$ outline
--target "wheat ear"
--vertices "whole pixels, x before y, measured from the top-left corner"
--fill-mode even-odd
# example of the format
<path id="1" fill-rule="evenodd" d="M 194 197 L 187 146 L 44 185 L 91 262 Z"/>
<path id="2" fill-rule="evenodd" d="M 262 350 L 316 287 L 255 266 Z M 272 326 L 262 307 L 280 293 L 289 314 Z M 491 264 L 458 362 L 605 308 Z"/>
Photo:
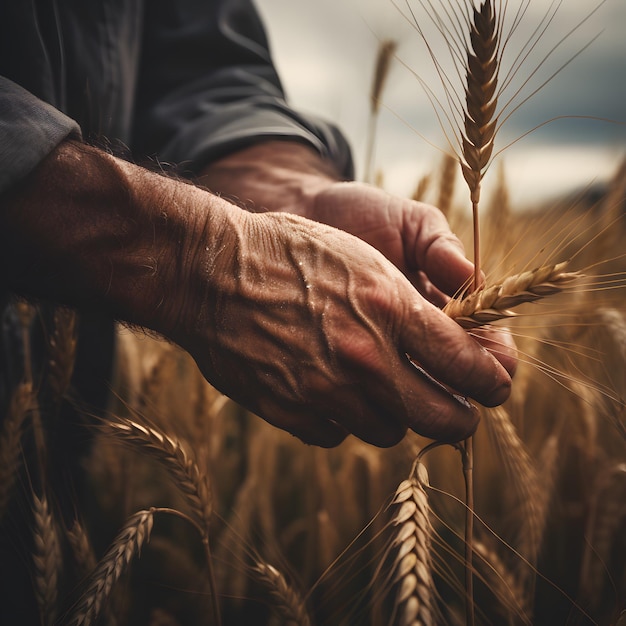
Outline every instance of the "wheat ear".
<path id="1" fill-rule="evenodd" d="M 611 552 L 620 536 L 619 531 L 626 517 L 626 463 L 621 463 L 605 469 L 597 476 L 593 486 L 594 492 L 590 505 L 590 510 L 586 526 L 585 536 L 587 541 L 583 555 L 580 571 L 579 592 L 582 598 L 594 607 L 598 606 L 601 599 L 602 584 L 605 580 L 607 574 L 606 567 L 611 558 Z"/>
<path id="2" fill-rule="evenodd" d="M 516 313 L 509 309 L 521 304 L 535 301 L 550 295 L 559 293 L 583 275 L 578 272 L 566 272 L 568 261 L 556 264 L 546 265 L 508 277 L 501 283 L 475 291 L 462 298 L 450 300 L 444 308 L 444 312 L 464 328 L 475 328 L 502 319 L 515 317 Z"/>
<path id="3" fill-rule="evenodd" d="M 88 588 L 76 609 L 70 623 L 74 626 L 88 626 L 96 621 L 104 604 L 109 597 L 114 584 L 122 575 L 133 558 L 140 553 L 142 546 L 149 541 L 153 523 L 153 510 L 143 510 L 136 513 L 129 518 L 92 574 Z"/>
<path id="4" fill-rule="evenodd" d="M 43 624 L 51 624 L 55 623 L 58 607 L 58 588 L 62 563 L 62 557 L 57 527 L 45 494 L 39 498 L 33 491 L 32 495 L 34 524 L 33 531 L 33 553 L 35 597 L 38 605 Z"/>
<path id="5" fill-rule="evenodd" d="M 397 43 L 392 40 L 384 40 L 379 45 L 370 96 L 370 116 L 365 163 L 365 178 L 366 182 L 371 182 L 372 178 L 373 158 L 377 122 L 380 109 L 382 95 L 390 69 L 391 63 L 397 47 Z"/>
<path id="6" fill-rule="evenodd" d="M 455 183 L 457 172 L 457 161 L 455 157 L 449 154 L 445 154 L 442 163 L 439 178 L 437 206 L 442 213 L 449 219 L 451 215 L 452 201 L 454 194 Z"/>
<path id="7" fill-rule="evenodd" d="M 470 191 L 473 215 L 474 262 L 475 266 L 474 287 L 480 285 L 480 244 L 478 210 L 481 190 L 481 183 L 493 152 L 497 123 L 496 111 L 497 105 L 497 86 L 499 62 L 498 55 L 499 41 L 498 24 L 491 0 L 485 0 L 479 10 L 473 7 L 473 18 L 470 28 L 470 45 L 467 50 L 465 111 L 464 116 L 464 132 L 461 137 L 461 169 Z"/>
<path id="8" fill-rule="evenodd" d="M 104 422 L 104 428 L 121 440 L 126 442 L 143 451 L 163 465 L 185 496 L 195 518 L 207 535 L 212 511 L 212 500 L 210 488 L 206 477 L 200 473 L 198 465 L 178 440 L 157 430 L 153 427 L 145 426 L 127 418 L 119 418 L 115 421 L 108 421 Z"/>
<path id="9" fill-rule="evenodd" d="M 283 621 L 281 622 L 287 626 L 310 626 L 311 622 L 303 601 L 298 592 L 288 583 L 283 574 L 272 565 L 260 561 L 256 562 L 252 570 L 259 582 L 263 584 L 268 590 L 276 603 L 274 606 L 281 616 Z"/>
<path id="10" fill-rule="evenodd" d="M 516 615 L 521 623 L 530 626 L 532 622 L 524 588 L 513 573 L 507 567 L 500 557 L 497 551 L 487 546 L 478 540 L 474 545 L 474 550 L 477 556 L 477 567 L 490 591 L 502 606 L 503 617 L 509 617 L 509 623 L 517 623 L 518 620 L 511 620 L 512 614 Z"/>
<path id="11" fill-rule="evenodd" d="M 394 605 L 395 623 L 402 626 L 415 626 L 434 624 L 434 583 L 432 575 L 431 546 L 432 528 L 429 515 L 430 509 L 425 487 L 428 483 L 428 475 L 425 466 L 417 461 L 410 477 L 398 486 L 391 504 L 395 511 L 392 522 L 396 529 L 395 537 L 391 545 L 391 553 L 393 557 L 391 580 L 397 587 Z"/>
<path id="12" fill-rule="evenodd" d="M 508 413 L 503 407 L 497 407 L 487 412 L 485 421 L 495 449 L 502 460 L 507 477 L 510 481 L 511 491 L 515 493 L 514 515 L 519 524 L 520 532 L 518 550 L 531 564 L 535 564 L 542 536 L 545 517 L 540 509 L 545 507 L 539 507 L 542 492 L 540 485 L 541 479 L 526 447 L 519 436 L 515 427 L 512 422 Z"/>
<path id="13" fill-rule="evenodd" d="M 72 310 L 59 307 L 54 310 L 54 328 L 49 340 L 48 351 L 49 364 L 48 381 L 55 403 L 61 399 L 69 387 L 73 372 L 77 342 L 76 330 L 77 326 L 77 314 Z"/>
<path id="14" fill-rule="evenodd" d="M 79 519 L 75 519 L 71 526 L 66 532 L 66 536 L 75 562 L 80 568 L 82 572 L 89 572 L 96 568 L 97 562 L 93 548 L 85 527 Z"/>
<path id="15" fill-rule="evenodd" d="M 464 116 L 464 126 L 465 132 L 462 137 L 462 157 L 461 164 L 463 175 L 470 189 L 472 202 L 478 205 L 480 198 L 481 182 L 493 151 L 497 120 L 495 114 L 498 101 L 496 92 L 499 66 L 498 51 L 498 35 L 496 15 L 490 0 L 485 0 L 479 10 L 473 7 L 473 19 L 470 30 L 470 47 L 467 52 L 466 81 L 466 110 Z"/>
<path id="16" fill-rule="evenodd" d="M 221 624 L 211 552 L 209 544 L 209 533 L 212 510 L 212 495 L 206 475 L 200 472 L 198 464 L 177 440 L 151 427 L 145 426 L 127 418 L 120 418 L 118 422 L 108 421 L 104 426 L 121 439 L 147 453 L 163 465 L 187 499 L 192 515 L 191 520 L 198 524 L 202 537 L 206 558 L 212 598 L 213 619 L 216 624 Z"/>
<path id="17" fill-rule="evenodd" d="M 32 390 L 32 383 L 24 382 L 17 386 L 12 395 L 3 425 L 3 429 L 0 435 L 0 518 L 2 518 L 10 499 L 17 473 L 21 463 L 21 438 L 25 419 L 34 401 Z"/>

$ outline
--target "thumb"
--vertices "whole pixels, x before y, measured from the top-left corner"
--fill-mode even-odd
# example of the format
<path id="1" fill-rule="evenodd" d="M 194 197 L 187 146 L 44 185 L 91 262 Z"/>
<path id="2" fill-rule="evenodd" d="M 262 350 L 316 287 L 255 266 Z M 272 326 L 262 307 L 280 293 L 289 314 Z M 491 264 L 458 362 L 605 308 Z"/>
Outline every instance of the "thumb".
<path id="1" fill-rule="evenodd" d="M 453 296 L 473 281 L 474 265 L 465 255 L 463 246 L 459 239 L 450 232 L 445 232 L 434 238 L 426 248 L 422 264 L 424 271 L 435 286 L 448 295 Z"/>

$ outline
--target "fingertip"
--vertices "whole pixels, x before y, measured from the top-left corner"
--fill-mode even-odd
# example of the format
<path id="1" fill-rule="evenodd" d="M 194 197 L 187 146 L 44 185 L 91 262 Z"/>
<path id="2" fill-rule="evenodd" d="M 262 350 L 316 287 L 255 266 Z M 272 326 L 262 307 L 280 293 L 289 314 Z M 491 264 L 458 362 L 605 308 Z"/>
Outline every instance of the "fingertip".
<path id="1" fill-rule="evenodd" d="M 479 398 L 477 396 L 476 400 L 480 402 L 483 406 L 490 407 L 495 407 L 501 405 L 510 397 L 512 388 L 512 381 L 510 375 L 505 371 L 503 367 L 499 365 L 501 370 L 505 372 L 505 378 L 497 383 L 491 391 Z"/>
<path id="2" fill-rule="evenodd" d="M 446 406 L 438 405 L 433 420 L 426 420 L 422 414 L 411 427 L 414 432 L 431 439 L 445 443 L 455 443 L 466 439 L 474 434 L 480 422 L 480 414 L 476 406 L 463 397 L 450 395 L 447 400 Z"/>
<path id="3" fill-rule="evenodd" d="M 332 420 L 327 420 L 323 423 L 317 424 L 306 429 L 300 428 L 296 431 L 291 431 L 291 433 L 306 444 L 328 449 L 338 447 L 347 437 L 350 433 Z"/>
<path id="4" fill-rule="evenodd" d="M 304 443 L 324 448 L 333 448 L 341 444 L 350 432 L 333 419 L 323 414 L 301 407 L 280 407 L 272 405 L 268 406 L 257 407 L 256 414 L 270 424 L 295 436 Z"/>
<path id="5" fill-rule="evenodd" d="M 486 350 L 487 349 L 504 368 L 512 379 L 517 371 L 519 360 L 519 352 L 514 339 L 509 329 L 505 327 L 477 329 L 472 332 L 472 334 Z"/>

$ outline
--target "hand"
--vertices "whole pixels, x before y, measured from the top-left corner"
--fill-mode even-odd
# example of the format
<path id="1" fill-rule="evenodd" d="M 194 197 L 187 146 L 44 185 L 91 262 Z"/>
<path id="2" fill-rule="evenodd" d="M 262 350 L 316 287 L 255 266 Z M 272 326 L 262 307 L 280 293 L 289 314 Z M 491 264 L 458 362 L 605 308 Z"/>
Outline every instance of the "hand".
<path id="1" fill-rule="evenodd" d="M 426 436 L 448 440 L 462 439 L 473 431 L 478 421 L 476 409 L 450 395 L 446 388 L 487 405 L 499 404 L 509 396 L 510 377 L 495 358 L 415 289 L 404 274 L 372 246 L 345 232 L 298 216 L 281 213 L 252 214 L 196 187 L 159 176 L 91 148 L 69 141 L 61 145 L 21 184 L 0 198 L 0 277 L 9 288 L 28 297 L 43 297 L 75 306 L 106 311 L 116 318 L 157 331 L 191 352 L 209 382 L 265 419 L 311 443 L 326 446 L 336 445 L 350 432 L 378 446 L 392 445 L 410 428 Z"/>
<path id="2" fill-rule="evenodd" d="M 462 243 L 451 231 L 446 219 L 436 207 L 389 194 L 372 186 L 354 182 L 340 182 L 330 166 L 308 147 L 292 142 L 267 141 L 232 154 L 206 168 L 201 181 L 212 189 L 224 194 L 251 211 L 280 211 L 294 213 L 348 232 L 371 244 L 401 270 L 426 299 L 441 308 L 449 298 L 469 284 L 473 277 L 473 264 L 465 257 Z M 472 331 L 472 335 L 493 353 L 512 376 L 517 366 L 517 349 L 510 333 L 502 329 L 491 328 Z"/>
<path id="3" fill-rule="evenodd" d="M 440 308 L 444 306 L 448 299 L 466 287 L 473 277 L 474 266 L 465 256 L 462 243 L 450 230 L 447 220 L 436 207 L 389 194 L 380 189 L 361 183 L 344 183 L 336 182 L 322 189 L 311 200 L 306 215 L 312 219 L 339 228 L 356 236 L 369 243 L 381 252 L 404 273 L 425 298 Z M 517 367 L 517 351 L 511 334 L 503 329 L 491 328 L 473 331 L 472 335 L 493 353 L 512 376 Z"/>
<path id="4" fill-rule="evenodd" d="M 405 276 L 385 257 L 363 241 L 340 230 L 285 213 L 252 214 L 236 210 L 227 212 L 220 233 L 197 237 L 199 254 L 194 256 L 189 275 L 181 284 L 188 287 L 180 299 L 179 324 L 169 335 L 193 355 L 206 378 L 220 390 L 275 425 L 296 435 L 306 442 L 324 446 L 336 446 L 349 432 L 380 447 L 396 444 L 409 427 L 428 437 L 457 441 L 472 433 L 478 422 L 477 412 L 470 404 L 454 398 L 442 385 L 491 406 L 503 402 L 509 394 L 511 379 L 495 358 L 414 289 Z M 416 368 L 406 355 L 427 374 Z"/>

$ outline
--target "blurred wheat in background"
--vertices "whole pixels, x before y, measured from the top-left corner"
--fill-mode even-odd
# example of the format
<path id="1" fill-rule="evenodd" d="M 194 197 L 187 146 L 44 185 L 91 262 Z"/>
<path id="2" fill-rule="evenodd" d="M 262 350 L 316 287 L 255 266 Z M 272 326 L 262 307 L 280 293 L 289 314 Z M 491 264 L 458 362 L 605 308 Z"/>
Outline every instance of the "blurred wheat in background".
<path id="1" fill-rule="evenodd" d="M 468 512 L 461 447 L 435 446 L 413 433 L 392 450 L 378 449 L 350 438 L 333 451 L 308 447 L 238 407 L 205 382 L 190 357 L 170 343 L 119 327 L 113 399 L 104 417 L 91 417 L 87 408 L 74 406 L 71 385 L 77 316 L 60 308 L 47 328 L 49 354 L 43 395 L 25 354 L 26 378 L 11 400 L 0 434 L 0 528 L 3 550 L 0 604 L 24 605 L 22 624 L 140 624 L 165 626 L 206 624 L 383 626 L 417 624 L 617 624 L 626 608 L 626 189 L 626 162 L 616 162 L 606 185 L 590 187 L 549 203 L 521 210 L 507 184 L 506 152 L 500 155 L 495 135 L 511 110 L 532 93 L 518 90 L 535 76 L 531 52 L 558 17 L 559 2 L 550 3 L 533 37 L 516 50 L 507 50 L 530 2 L 414 1 L 397 6 L 418 30 L 427 18 L 437 23 L 453 66 L 444 65 L 437 53 L 443 91 L 426 85 L 442 123 L 445 151 L 431 170 L 416 173 L 415 198 L 438 204 L 472 251 L 475 229 L 465 201 L 459 201 L 456 186 L 465 177 L 477 205 L 476 188 L 489 168 L 491 190 L 482 194 L 479 218 L 485 289 L 451 301 L 447 312 L 472 333 L 485 324 L 507 323 L 519 344 L 520 362 L 511 397 L 503 407 L 484 411 L 473 445 L 472 555 L 468 562 L 466 546 Z M 81 414 L 80 481 L 86 487 L 57 490 L 46 472 L 52 458 L 76 452 L 59 441 L 57 424 Z M 370 98 L 368 177 L 384 186 L 385 168 L 375 164 L 376 119 L 385 95 L 385 73 L 400 59 L 393 39 L 381 41 Z M 467 106 L 465 70 L 451 73 L 456 65 L 482 72 L 474 62 L 501 64 L 497 83 L 489 72 L 482 76 L 483 101 Z M 496 33 L 483 60 L 477 49 L 481 19 Z M 37 308 L 22 304 L 21 322 L 25 330 L 37 322 Z M 19 598 L 9 581 L 12 574 L 22 584 Z"/>

